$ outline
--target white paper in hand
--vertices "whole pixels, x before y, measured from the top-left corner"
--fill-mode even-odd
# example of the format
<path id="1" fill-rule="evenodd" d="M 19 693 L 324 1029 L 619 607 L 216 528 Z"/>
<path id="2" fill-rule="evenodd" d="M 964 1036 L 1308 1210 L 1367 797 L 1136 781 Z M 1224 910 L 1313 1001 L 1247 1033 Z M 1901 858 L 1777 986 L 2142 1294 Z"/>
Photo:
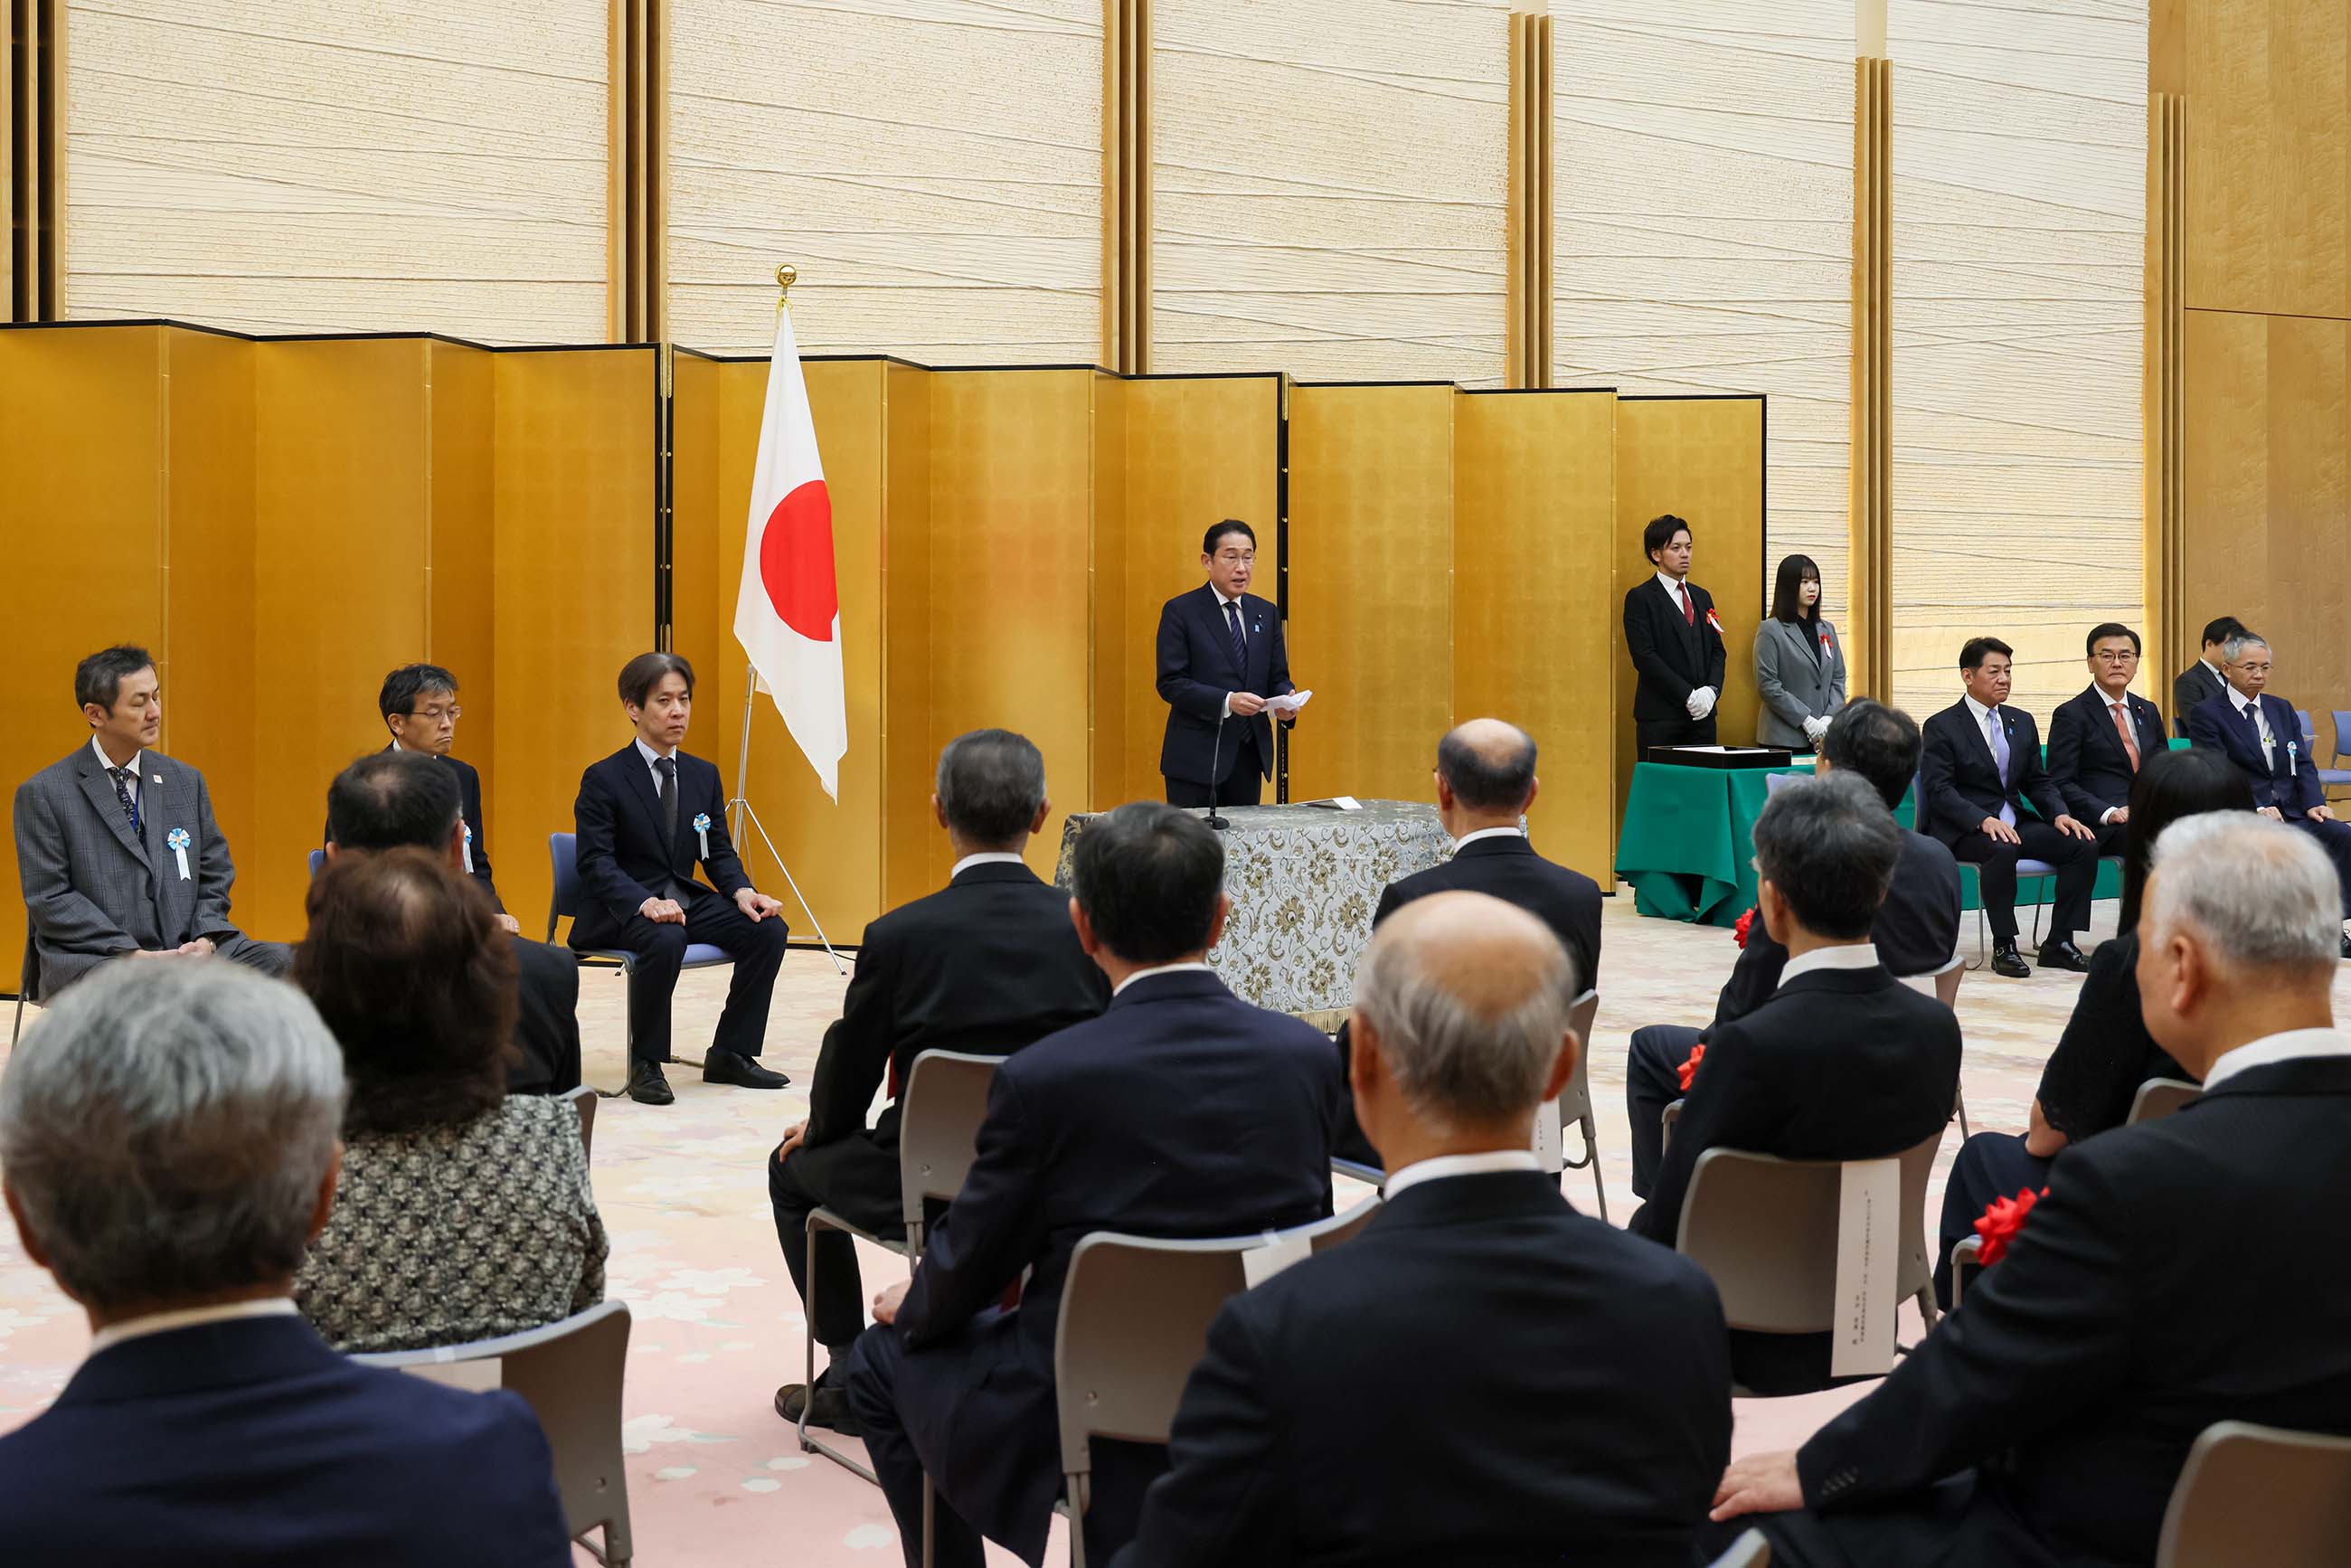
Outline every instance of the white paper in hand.
<path id="1" fill-rule="evenodd" d="M 1280 1235 L 1267 1231 L 1265 1245 L 1248 1249 L 1241 1254 L 1246 1287 L 1253 1289 L 1289 1267 L 1311 1255 L 1311 1242 L 1301 1234 Z"/>
<path id="2" fill-rule="evenodd" d="M 1892 1368 L 1895 1346 L 1895 1313 L 1893 1292 L 1900 1243 L 1900 1163 L 1896 1158 L 1846 1163 L 1842 1169 L 1830 1375 L 1834 1377 L 1883 1375 Z"/>
<path id="3" fill-rule="evenodd" d="M 1268 700 L 1268 710 L 1280 719 L 1292 717 L 1308 704 L 1313 693 L 1310 690 L 1273 696 Z"/>

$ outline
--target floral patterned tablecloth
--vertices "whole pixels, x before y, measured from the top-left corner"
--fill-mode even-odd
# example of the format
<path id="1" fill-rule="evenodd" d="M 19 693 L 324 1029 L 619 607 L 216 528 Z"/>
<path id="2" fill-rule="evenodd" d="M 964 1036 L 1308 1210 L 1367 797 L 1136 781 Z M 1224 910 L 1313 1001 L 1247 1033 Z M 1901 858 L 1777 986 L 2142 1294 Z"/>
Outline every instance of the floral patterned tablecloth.
<path id="1" fill-rule="evenodd" d="M 1209 955 L 1210 965 L 1237 995 L 1263 1007 L 1294 1014 L 1350 1006 L 1356 965 L 1369 938 L 1374 912 L 1385 884 L 1448 859 L 1452 846 L 1432 804 L 1366 800 L 1361 810 L 1349 812 L 1305 806 L 1228 807 L 1226 889 L 1235 904 L 1220 944 Z M 1066 822 L 1056 873 L 1057 885 L 1071 886 L 1075 842 L 1092 815 L 1073 813 Z"/>

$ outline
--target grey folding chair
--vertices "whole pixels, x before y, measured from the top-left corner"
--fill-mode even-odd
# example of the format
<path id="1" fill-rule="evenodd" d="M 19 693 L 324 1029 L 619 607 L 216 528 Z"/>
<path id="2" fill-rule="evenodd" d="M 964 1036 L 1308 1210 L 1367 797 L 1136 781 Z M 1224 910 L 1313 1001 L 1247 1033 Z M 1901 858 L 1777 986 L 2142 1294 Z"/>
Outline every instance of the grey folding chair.
<path id="1" fill-rule="evenodd" d="M 2158 1568 L 2334 1568 L 2344 1562 L 2351 1534 L 2351 1437 L 2308 1434 L 2231 1420 L 2208 1427 L 2193 1445 L 2167 1509 L 2155 1562 Z"/>
<path id="2" fill-rule="evenodd" d="M 577 915 L 584 897 L 577 869 L 576 833 L 556 832 L 549 835 L 552 884 L 545 942 L 553 946 L 559 920 Z M 632 950 L 622 948 L 573 950 L 584 967 L 617 967 L 626 979 L 632 977 L 639 956 Z M 734 960 L 725 950 L 711 944 L 689 943 L 681 963 L 681 971 L 730 965 Z M 633 1058 L 632 1030 L 623 1035 L 630 1053 Z M 625 1091 L 601 1092 L 604 1097 L 616 1098 Z M 698 1066 L 704 1063 L 674 1056 L 670 1059 Z"/>
<path id="3" fill-rule="evenodd" d="M 12 1049 L 21 1033 L 25 1008 L 27 1002 L 38 1003 L 37 985 L 39 973 L 37 955 L 34 935 L 28 925 L 20 971 L 20 982 L 16 998 L 11 1037 Z"/>
<path id="4" fill-rule="evenodd" d="M 1375 1193 L 1362 1199 L 1346 1210 L 1331 1218 L 1300 1228 L 1291 1234 L 1307 1240 L 1312 1251 L 1319 1253 L 1356 1237 L 1377 1215 L 1384 1203 L 1382 1195 Z"/>
<path id="5" fill-rule="evenodd" d="M 1955 1011 L 1956 997 L 1967 968 L 1963 957 L 1956 955 L 1939 969 L 1899 977 L 1903 984 L 1925 995 L 1929 995 Z M 1963 1092 L 1955 1095 L 1955 1113 L 1959 1120 L 1963 1139 L 1972 1135 L 1964 1104 Z"/>
<path id="6" fill-rule="evenodd" d="M 1679 1218 L 1676 1249 L 1702 1266 L 1716 1283 L 1729 1328 L 1763 1333 L 1814 1333 L 1831 1331 L 1837 1318 L 1834 1290 L 1842 1161 L 1792 1161 L 1738 1150 L 1713 1147 L 1698 1156 Z M 1941 1130 L 1900 1155 L 1901 1214 L 1895 1293 L 1884 1309 L 1893 1312 L 1904 1298 L 1915 1298 L 1930 1330 L 1938 1320 L 1924 1223 L 1926 1185 L 1941 1139 Z"/>
<path id="7" fill-rule="evenodd" d="M 1600 1218 L 1607 1220 L 1604 1183 L 1598 1161 L 1594 1119 L 1588 1082 L 1588 1066 L 1592 1053 L 1592 1031 L 1598 1003 L 1596 988 L 1583 991 L 1571 1005 L 1570 1026 L 1580 1041 L 1573 1074 L 1559 1098 L 1560 1124 L 1563 1133 L 1571 1122 L 1580 1126 L 1584 1150 L 1580 1159 L 1566 1160 L 1562 1150 L 1564 1169 L 1592 1169 Z"/>
<path id="8" fill-rule="evenodd" d="M 633 1555 L 622 1437 L 622 1396 L 631 1320 L 625 1302 L 609 1301 L 540 1329 L 455 1346 L 354 1357 L 357 1361 L 471 1387 L 482 1386 L 478 1378 L 448 1378 L 446 1368 L 493 1363 L 498 1385 L 520 1395 L 538 1418 L 551 1451 L 556 1481 L 570 1534 L 601 1563 L 625 1568 Z M 583 1538 L 601 1529 L 602 1550 Z"/>
<path id="9" fill-rule="evenodd" d="M 809 1301 L 816 1298 L 818 1261 L 817 1237 L 823 1229 L 842 1232 L 907 1258 L 910 1266 L 920 1258 L 927 1200 L 951 1201 L 960 1188 L 976 1155 L 976 1134 L 984 1119 L 990 1085 L 1001 1061 L 999 1057 L 927 1050 L 916 1056 L 902 1094 L 900 1145 L 902 1213 L 906 1239 L 896 1243 L 872 1234 L 827 1208 L 818 1208 L 808 1218 L 806 1277 Z M 879 1482 L 872 1469 L 809 1435 L 806 1398 L 796 1430 L 801 1450 L 822 1455 L 870 1482 Z M 804 1385 L 815 1386 L 813 1312 L 805 1311 Z"/>
<path id="10" fill-rule="evenodd" d="M 592 1086 L 581 1083 L 559 1097 L 572 1103 L 578 1114 L 584 1158 L 591 1155 L 593 1129 L 599 1095 Z"/>
<path id="11" fill-rule="evenodd" d="M 1768 1539 L 1758 1530 L 1750 1529 L 1745 1532 L 1721 1555 L 1711 1563 L 1711 1568 L 1769 1568 L 1771 1553 Z"/>

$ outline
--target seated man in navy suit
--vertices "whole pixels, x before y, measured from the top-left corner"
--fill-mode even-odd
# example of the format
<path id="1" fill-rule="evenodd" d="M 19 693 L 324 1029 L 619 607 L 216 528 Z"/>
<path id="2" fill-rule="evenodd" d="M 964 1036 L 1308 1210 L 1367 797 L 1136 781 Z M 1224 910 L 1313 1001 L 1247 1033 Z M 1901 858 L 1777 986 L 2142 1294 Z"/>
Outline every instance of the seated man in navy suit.
<path id="1" fill-rule="evenodd" d="M 1210 527 L 1204 539 L 1202 563 L 1209 577 L 1205 585 L 1165 602 L 1156 635 L 1157 690 L 1169 706 L 1161 761 L 1168 802 L 1181 806 L 1259 805 L 1276 758 L 1269 700 L 1295 691 L 1289 675 L 1280 610 L 1272 601 L 1245 592 L 1253 576 L 1257 540 L 1248 523 L 1228 519 Z M 1295 724 L 1294 715 L 1282 720 L 1286 728 Z"/>
<path id="2" fill-rule="evenodd" d="M 788 931 L 779 902 L 754 890 L 727 836 L 725 797 L 716 766 L 680 751 L 690 719 L 695 674 L 685 658 L 671 653 L 648 653 L 631 660 L 619 676 L 620 697 L 636 735 L 628 746 L 584 771 L 575 806 L 577 866 L 583 903 L 569 939 L 575 950 L 623 949 L 637 955 L 628 986 L 631 1061 L 628 1093 L 642 1103 L 668 1104 L 674 1098 L 661 1068 L 671 1057 L 671 1001 L 688 944 L 716 945 L 734 958 L 731 988 L 703 1069 L 705 1081 L 760 1089 L 781 1089 L 789 1077 L 758 1065 L 774 981 L 787 947 Z M 697 862 L 709 880 L 707 886 L 694 878 Z"/>
<path id="3" fill-rule="evenodd" d="M 85 1310 L 95 1334 L 89 1355 L 48 1409 L 0 1440 L 0 1535 L 9 1563 L 146 1568 L 182 1563 L 300 1563 L 462 1568 L 561 1568 L 573 1560 L 547 1441 L 531 1409 L 514 1393 L 465 1393 L 336 1355 L 295 1312 L 292 1276 L 329 1215 L 339 1175 L 345 1082 L 340 1049 L 302 993 L 214 957 L 110 966 L 65 994 L 30 1027 L 0 1081 L 0 1152 L 7 1205 L 26 1255 Z"/>
<path id="4" fill-rule="evenodd" d="M 2119 623 L 2107 622 L 2092 629 L 2085 641 L 2092 686 L 2059 706 L 2053 714 L 2047 760 L 2050 778 L 2075 819 L 2095 828 L 2099 856 L 2120 855 L 2129 817 L 2128 800 L 2136 776 L 2147 758 L 2168 748 L 2168 735 L 2157 705 L 2127 690 L 2138 669 L 2141 649 L 2137 632 Z"/>
<path id="5" fill-rule="evenodd" d="M 519 922 L 507 911 L 496 890 L 487 844 L 480 777 L 475 768 L 452 755 L 457 720 L 462 716 L 455 675 L 446 669 L 431 664 L 408 664 L 388 674 L 379 692 L 379 708 L 391 737 L 388 748 L 435 757 L 456 776 L 465 834 L 460 854 L 462 870 L 479 883 L 490 898 L 500 925 L 510 934 L 520 934 Z"/>
<path id="6" fill-rule="evenodd" d="M 940 1568 L 980 1568 L 983 1533 L 1038 1565 L 1061 1479 L 1054 1377 L 1055 1329 L 1072 1251 L 1094 1230 L 1180 1239 L 1241 1236 L 1310 1223 L 1331 1213 L 1329 1160 L 1341 1090 L 1335 1054 L 1321 1031 L 1238 999 L 1205 965 L 1231 905 L 1222 891 L 1224 853 L 1217 835 L 1188 813 L 1156 802 L 1134 802 L 1093 820 L 1076 841 L 1073 917 L 1081 942 L 1113 984 L 1108 1011 L 1024 1047 L 998 1070 L 966 1184 L 928 1240 L 912 1282 L 884 1291 L 845 1368 L 845 1390 L 896 1521 L 909 1568 L 923 1562 L 923 1475 L 935 1482 L 935 1560 Z M 1131 1535 L 1144 1489 L 1166 1467 L 1164 1448 L 1097 1440 L 1085 1530 L 1089 1560 L 1101 1563 Z M 998 1304 L 1027 1273 L 1018 1307 Z"/>
<path id="7" fill-rule="evenodd" d="M 2351 917 L 2351 825 L 2338 820 L 2325 800 L 2314 761 L 2303 744 L 2298 718 L 2289 703 L 2264 693 L 2273 657 L 2267 643 L 2250 631 L 2230 635 L 2221 648 L 2227 692 L 2202 704 L 2189 716 L 2189 733 L 2193 745 L 2222 752 L 2252 781 L 2256 808 L 2263 816 L 2288 822 L 2315 838 L 2333 863 L 2343 884 L 2346 917 Z M 2351 934 L 2341 940 L 2341 956 L 2351 959 Z"/>

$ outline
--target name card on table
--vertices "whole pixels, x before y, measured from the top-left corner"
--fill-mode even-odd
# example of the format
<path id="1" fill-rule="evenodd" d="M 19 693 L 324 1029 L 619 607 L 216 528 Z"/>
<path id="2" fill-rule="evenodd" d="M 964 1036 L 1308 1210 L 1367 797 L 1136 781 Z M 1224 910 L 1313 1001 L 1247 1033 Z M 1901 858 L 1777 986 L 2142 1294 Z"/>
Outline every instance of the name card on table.
<path id="1" fill-rule="evenodd" d="M 1895 1346 L 1894 1291 L 1900 1244 L 1900 1162 L 1896 1159 L 1848 1162 L 1842 1167 L 1830 1376 L 1880 1375 L 1892 1369 Z"/>

